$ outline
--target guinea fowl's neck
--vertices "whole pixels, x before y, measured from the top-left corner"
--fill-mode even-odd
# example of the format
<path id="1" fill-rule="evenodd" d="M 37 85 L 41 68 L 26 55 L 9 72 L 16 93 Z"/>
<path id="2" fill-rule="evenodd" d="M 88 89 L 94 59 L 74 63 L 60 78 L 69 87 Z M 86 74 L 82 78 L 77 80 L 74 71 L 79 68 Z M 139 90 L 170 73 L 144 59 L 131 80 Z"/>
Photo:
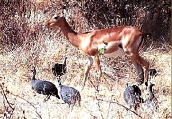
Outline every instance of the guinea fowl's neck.
<path id="1" fill-rule="evenodd" d="M 62 86 L 61 80 L 59 76 L 58 82 L 59 86 Z"/>
<path id="2" fill-rule="evenodd" d="M 33 76 L 32 80 L 36 80 L 35 75 L 34 73 Z"/>
<path id="3" fill-rule="evenodd" d="M 66 56 L 63 64 L 64 65 L 66 66 L 66 61 L 67 57 Z"/>
<path id="4" fill-rule="evenodd" d="M 149 95 L 149 99 L 152 100 L 154 96 L 153 91 L 153 84 L 150 84 L 149 88 L 148 86 Z"/>

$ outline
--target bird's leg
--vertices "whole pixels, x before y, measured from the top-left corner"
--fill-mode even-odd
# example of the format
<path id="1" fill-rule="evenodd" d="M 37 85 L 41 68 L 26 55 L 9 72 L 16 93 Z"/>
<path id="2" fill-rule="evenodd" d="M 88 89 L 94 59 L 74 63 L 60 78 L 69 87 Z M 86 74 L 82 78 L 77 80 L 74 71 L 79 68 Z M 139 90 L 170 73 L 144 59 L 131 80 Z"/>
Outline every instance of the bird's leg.
<path id="1" fill-rule="evenodd" d="M 47 97 L 48 97 L 47 95 L 43 102 L 46 102 L 47 101 Z"/>
<path id="2" fill-rule="evenodd" d="M 80 101 L 79 99 L 78 101 L 78 105 L 81 106 Z"/>
<path id="3" fill-rule="evenodd" d="M 44 99 L 44 103 L 45 102 L 49 100 L 51 95 L 46 95 L 48 96 Z"/>
<path id="4" fill-rule="evenodd" d="M 73 110 L 74 104 L 71 104 L 70 109 Z"/>

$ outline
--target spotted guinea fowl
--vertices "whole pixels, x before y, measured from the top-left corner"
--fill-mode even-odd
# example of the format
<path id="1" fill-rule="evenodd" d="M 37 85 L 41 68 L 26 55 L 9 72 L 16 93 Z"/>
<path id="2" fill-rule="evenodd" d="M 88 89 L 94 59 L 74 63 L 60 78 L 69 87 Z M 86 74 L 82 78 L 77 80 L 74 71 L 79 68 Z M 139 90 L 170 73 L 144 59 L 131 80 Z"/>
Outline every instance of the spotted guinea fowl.
<path id="1" fill-rule="evenodd" d="M 149 76 L 156 76 L 157 74 L 157 70 L 155 69 L 149 69 L 148 72 Z"/>
<path id="2" fill-rule="evenodd" d="M 60 98 L 58 94 L 58 91 L 55 85 L 52 83 L 48 81 L 39 80 L 35 78 L 36 72 L 35 66 L 33 70 L 32 69 L 33 75 L 33 77 L 31 81 L 32 87 L 33 90 L 40 94 L 47 95 L 47 97 L 43 100 L 46 101 L 50 98 L 51 94 L 53 96 L 56 96 L 59 100 Z"/>
<path id="3" fill-rule="evenodd" d="M 57 77 L 59 77 L 65 74 L 66 72 L 66 68 L 67 70 L 66 65 L 66 61 L 67 57 L 66 57 L 63 64 L 57 63 L 53 66 L 52 70 L 53 74 Z"/>
<path id="4" fill-rule="evenodd" d="M 153 112 L 159 111 L 158 110 L 159 104 L 157 99 L 154 95 L 153 88 L 154 85 L 155 87 L 155 84 L 152 84 L 149 80 L 148 85 L 148 97 L 145 102 L 147 103 L 145 103 L 147 108 L 147 110 L 146 108 L 147 112 L 150 112 L 148 113 Z"/>
<path id="5" fill-rule="evenodd" d="M 134 85 L 132 86 L 128 86 L 127 84 L 127 87 L 124 92 L 124 98 L 125 102 L 129 105 L 130 109 L 131 109 L 133 106 L 136 111 L 137 107 L 139 107 L 139 104 L 144 101 L 143 100 L 141 97 L 141 91 L 138 86 Z"/>
<path id="6" fill-rule="evenodd" d="M 152 84 L 150 81 L 148 84 L 148 96 L 149 94 L 148 100 L 150 100 L 151 101 L 154 97 L 153 90 L 153 86 L 156 84 Z"/>
<path id="7" fill-rule="evenodd" d="M 81 96 L 79 92 L 79 91 L 72 87 L 66 86 L 61 84 L 61 80 L 62 79 L 58 78 L 58 82 L 60 87 L 60 94 L 63 101 L 69 105 L 69 108 L 71 105 L 73 109 L 73 107 L 76 103 L 77 101 L 80 107 Z"/>

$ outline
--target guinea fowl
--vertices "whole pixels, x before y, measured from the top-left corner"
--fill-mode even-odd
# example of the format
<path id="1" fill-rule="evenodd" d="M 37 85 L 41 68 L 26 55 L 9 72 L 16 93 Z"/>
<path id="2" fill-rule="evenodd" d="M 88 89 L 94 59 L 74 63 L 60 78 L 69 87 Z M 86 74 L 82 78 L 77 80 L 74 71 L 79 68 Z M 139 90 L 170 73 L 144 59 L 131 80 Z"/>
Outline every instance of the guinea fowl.
<path id="1" fill-rule="evenodd" d="M 129 105 L 130 109 L 131 109 L 133 106 L 136 111 L 137 107 L 139 107 L 139 104 L 144 101 L 143 100 L 141 97 L 141 91 L 138 86 L 134 85 L 132 86 L 128 86 L 127 84 L 127 87 L 124 92 L 124 98 L 125 102 Z"/>
<path id="2" fill-rule="evenodd" d="M 157 74 L 157 73 L 156 69 L 149 69 L 148 72 L 149 76 L 156 76 Z"/>
<path id="3" fill-rule="evenodd" d="M 154 85 L 155 87 L 155 84 L 152 84 L 149 80 L 148 87 L 148 97 L 146 101 L 147 111 L 147 112 L 151 113 L 149 112 L 153 112 L 157 111 L 157 110 L 159 106 L 159 104 L 157 99 L 154 95 L 153 88 Z"/>
<path id="4" fill-rule="evenodd" d="M 59 77 L 65 74 L 66 72 L 66 61 L 67 57 L 66 57 L 63 64 L 57 63 L 53 66 L 52 70 L 53 74 L 57 77 L 58 76 Z"/>
<path id="5" fill-rule="evenodd" d="M 157 75 L 157 71 L 154 69 L 149 69 L 148 75 L 149 73 L 148 80 L 150 80 L 148 83 L 148 90 L 147 88 L 148 94 L 148 100 L 151 101 L 154 97 L 153 90 L 153 86 L 156 84 L 153 84 L 150 82 L 153 77 L 154 79 Z"/>
<path id="6" fill-rule="evenodd" d="M 152 84 L 150 81 L 148 84 L 148 96 L 149 94 L 148 100 L 150 100 L 151 101 L 154 97 L 153 90 L 153 86 L 156 84 Z"/>
<path id="7" fill-rule="evenodd" d="M 40 94 L 47 95 L 47 96 L 44 100 L 44 102 L 48 100 L 48 98 L 49 100 L 51 95 L 54 96 L 56 96 L 59 100 L 60 98 L 58 94 L 58 91 L 55 85 L 52 83 L 48 81 L 39 80 L 35 78 L 36 72 L 35 66 L 33 70 L 32 69 L 33 73 L 33 77 L 31 82 L 32 86 L 32 89 L 38 93 Z"/>
<path id="8" fill-rule="evenodd" d="M 60 94 L 63 101 L 69 105 L 69 108 L 71 104 L 73 109 L 73 107 L 76 103 L 77 101 L 80 107 L 81 96 L 79 92 L 79 91 L 72 87 L 66 86 L 61 84 L 61 80 L 62 79 L 58 78 L 58 82 L 60 87 Z"/>

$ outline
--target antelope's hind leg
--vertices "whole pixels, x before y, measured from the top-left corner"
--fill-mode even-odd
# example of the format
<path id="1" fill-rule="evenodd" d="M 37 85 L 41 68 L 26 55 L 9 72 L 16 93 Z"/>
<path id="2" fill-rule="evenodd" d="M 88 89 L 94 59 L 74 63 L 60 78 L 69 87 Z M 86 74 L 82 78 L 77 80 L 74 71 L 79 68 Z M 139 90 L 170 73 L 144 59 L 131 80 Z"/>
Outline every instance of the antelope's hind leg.
<path id="1" fill-rule="evenodd" d="M 148 75 L 149 63 L 141 57 L 140 56 L 140 60 L 139 60 L 141 63 L 141 65 L 144 70 L 144 81 L 146 86 L 148 86 Z"/>
<path id="2" fill-rule="evenodd" d="M 146 86 L 147 86 L 148 83 L 148 69 L 149 69 L 149 63 L 140 56 L 139 56 L 139 54 L 134 54 L 134 55 L 132 55 L 132 62 L 136 62 L 135 66 L 136 66 L 137 69 L 139 73 L 141 71 L 140 69 L 141 69 L 141 67 L 142 67 L 142 69 L 144 69 L 144 81 Z M 141 65 L 139 66 L 139 65 Z M 142 66 L 140 67 L 140 66 Z M 140 71 L 139 70 L 140 70 Z"/>
<path id="3" fill-rule="evenodd" d="M 138 76 L 136 80 L 138 83 L 138 85 L 140 85 L 144 83 L 144 73 L 143 69 L 140 64 L 136 63 L 138 62 L 133 62 L 134 67 L 135 65 L 137 76 Z"/>

